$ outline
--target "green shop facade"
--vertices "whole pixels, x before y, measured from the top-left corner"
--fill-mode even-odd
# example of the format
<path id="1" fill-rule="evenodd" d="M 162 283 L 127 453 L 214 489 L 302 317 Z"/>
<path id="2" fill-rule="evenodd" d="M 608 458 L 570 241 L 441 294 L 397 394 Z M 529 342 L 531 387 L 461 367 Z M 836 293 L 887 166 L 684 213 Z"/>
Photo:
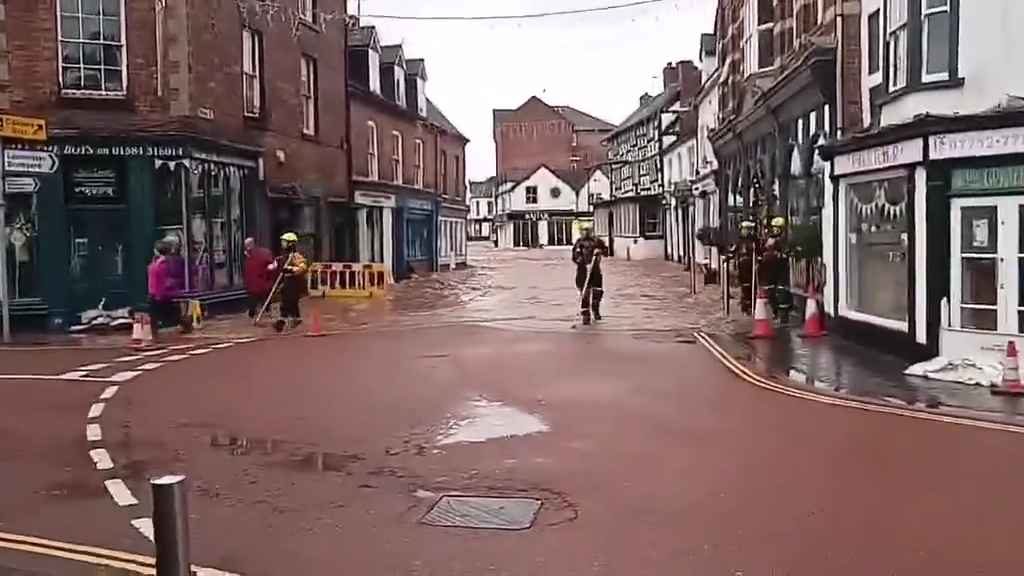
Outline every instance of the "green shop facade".
<path id="1" fill-rule="evenodd" d="M 80 312 L 98 307 L 145 309 L 148 293 L 146 268 L 152 260 L 155 241 L 170 237 L 177 238 L 187 296 L 210 303 L 225 302 L 243 297 L 243 243 L 249 223 L 268 210 L 259 179 L 260 150 L 190 138 L 130 139 L 57 138 L 43 144 L 8 144 L 3 153 L 8 247 L 8 285 L 15 325 L 64 329 L 77 321 Z"/>

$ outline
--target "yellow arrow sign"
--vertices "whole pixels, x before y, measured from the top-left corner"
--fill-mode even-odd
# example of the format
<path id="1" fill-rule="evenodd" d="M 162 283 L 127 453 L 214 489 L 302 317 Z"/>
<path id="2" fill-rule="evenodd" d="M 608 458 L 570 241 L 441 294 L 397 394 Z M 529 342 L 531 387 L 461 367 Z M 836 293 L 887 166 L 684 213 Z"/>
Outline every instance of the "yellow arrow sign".
<path id="1" fill-rule="evenodd" d="M 45 141 L 48 137 L 45 119 L 14 116 L 10 115 L 0 115 L 0 137 L 13 138 L 29 140 Z"/>

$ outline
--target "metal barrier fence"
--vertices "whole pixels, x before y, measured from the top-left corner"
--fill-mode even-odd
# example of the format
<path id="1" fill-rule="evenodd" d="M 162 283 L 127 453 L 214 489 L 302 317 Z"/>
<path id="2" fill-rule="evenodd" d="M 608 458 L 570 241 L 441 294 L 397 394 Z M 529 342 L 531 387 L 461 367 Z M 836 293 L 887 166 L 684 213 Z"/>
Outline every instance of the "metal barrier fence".
<path id="1" fill-rule="evenodd" d="M 384 264 L 370 263 L 315 263 L 310 266 L 308 277 L 308 291 L 310 296 L 327 297 L 372 297 L 383 294 L 386 289 L 393 281 L 390 270 Z"/>

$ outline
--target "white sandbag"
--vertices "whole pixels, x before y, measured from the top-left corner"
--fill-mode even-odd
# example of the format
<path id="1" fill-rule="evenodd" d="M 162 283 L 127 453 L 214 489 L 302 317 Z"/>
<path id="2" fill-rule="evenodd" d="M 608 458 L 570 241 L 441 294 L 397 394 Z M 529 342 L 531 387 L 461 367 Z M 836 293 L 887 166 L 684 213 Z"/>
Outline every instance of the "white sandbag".
<path id="1" fill-rule="evenodd" d="M 905 370 L 904 374 L 936 380 L 989 387 L 1001 383 L 1003 368 L 1001 364 L 980 361 L 969 358 L 964 358 L 953 360 L 941 356 L 911 366 Z"/>

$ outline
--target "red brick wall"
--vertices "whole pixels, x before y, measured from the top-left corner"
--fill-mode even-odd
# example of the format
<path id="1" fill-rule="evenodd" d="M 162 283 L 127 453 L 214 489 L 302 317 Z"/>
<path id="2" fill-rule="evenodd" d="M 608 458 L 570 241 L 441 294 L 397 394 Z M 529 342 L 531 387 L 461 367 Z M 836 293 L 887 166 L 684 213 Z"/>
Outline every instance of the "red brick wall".
<path id="1" fill-rule="evenodd" d="M 448 163 L 446 174 L 448 181 L 448 196 L 450 200 L 455 200 L 459 202 L 464 202 L 466 197 L 465 145 L 462 139 L 450 134 L 445 133 L 439 137 L 440 149 L 446 152 Z"/>
<path id="2" fill-rule="evenodd" d="M 577 132 L 577 146 L 574 153 L 581 158 L 578 164 L 578 170 L 587 170 L 592 167 L 603 163 L 607 161 L 607 147 L 601 143 L 603 139 L 607 137 L 610 131 L 605 132 Z"/>
<path id="3" fill-rule="evenodd" d="M 841 52 L 838 56 L 841 60 L 841 75 L 843 118 L 843 124 L 839 127 L 847 133 L 858 130 L 863 127 L 862 72 L 861 18 L 859 13 L 847 14 L 843 19 Z"/>
<path id="4" fill-rule="evenodd" d="M 390 109 L 394 104 L 363 93 L 359 94 L 352 93 L 350 101 L 352 120 L 352 142 L 353 176 L 363 178 L 369 177 L 368 164 L 368 122 L 372 120 L 376 124 L 378 136 L 379 180 L 392 183 L 394 177 L 392 165 L 393 145 L 392 132 L 397 131 L 403 135 L 403 174 L 402 183 L 409 186 L 415 186 L 415 139 L 420 138 L 424 143 L 424 188 L 430 190 L 438 190 L 437 171 L 437 152 L 436 131 L 423 121 L 404 115 L 399 111 Z"/>
<path id="5" fill-rule="evenodd" d="M 6 19 L 19 25 L 7 27 L 10 71 L 8 111 L 45 117 L 53 129 L 77 129 L 86 133 L 185 132 L 265 148 L 266 175 L 270 185 L 297 183 L 325 186 L 328 195 L 347 196 L 348 169 L 343 145 L 345 132 L 345 94 L 342 82 L 331 80 L 345 77 L 345 39 L 343 18 L 332 20 L 318 33 L 300 25 L 301 35 L 293 37 L 289 22 L 252 18 L 253 26 L 264 31 L 265 119 L 255 122 L 242 118 L 241 59 L 241 19 L 235 2 L 180 1 L 167 3 L 164 39 L 163 95 L 157 91 L 156 20 L 153 0 L 125 0 L 128 77 L 128 98 L 121 100 L 78 99 L 63 97 L 59 93 L 56 32 L 56 0 L 6 0 Z M 319 86 L 319 132 L 312 140 L 301 135 L 299 60 L 303 52 L 318 58 Z M 344 0 L 319 0 L 320 11 L 344 11 Z M 199 107 L 213 111 L 213 121 L 197 117 Z M 285 151 L 286 161 L 282 164 L 275 159 L 278 148 Z"/>
<path id="6" fill-rule="evenodd" d="M 499 150 L 498 165 L 499 177 L 506 181 L 525 177 L 539 165 L 544 164 L 554 169 L 568 169 L 571 163 L 573 126 L 562 118 L 551 120 L 529 121 L 511 120 L 496 127 L 496 136 Z"/>

